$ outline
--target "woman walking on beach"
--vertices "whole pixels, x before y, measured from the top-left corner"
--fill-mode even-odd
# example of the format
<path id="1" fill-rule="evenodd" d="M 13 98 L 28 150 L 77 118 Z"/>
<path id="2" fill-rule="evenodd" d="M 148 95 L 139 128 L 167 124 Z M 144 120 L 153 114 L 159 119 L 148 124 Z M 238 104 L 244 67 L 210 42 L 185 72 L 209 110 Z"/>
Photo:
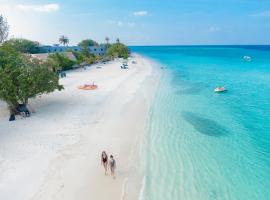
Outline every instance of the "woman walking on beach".
<path id="1" fill-rule="evenodd" d="M 115 180 L 115 174 L 116 162 L 112 155 L 110 155 L 109 167 L 110 167 L 111 174 Z"/>
<path id="2" fill-rule="evenodd" d="M 101 157 L 101 165 L 103 165 L 105 170 L 105 175 L 107 175 L 107 171 L 108 161 L 108 157 L 105 151 L 103 151 Z"/>

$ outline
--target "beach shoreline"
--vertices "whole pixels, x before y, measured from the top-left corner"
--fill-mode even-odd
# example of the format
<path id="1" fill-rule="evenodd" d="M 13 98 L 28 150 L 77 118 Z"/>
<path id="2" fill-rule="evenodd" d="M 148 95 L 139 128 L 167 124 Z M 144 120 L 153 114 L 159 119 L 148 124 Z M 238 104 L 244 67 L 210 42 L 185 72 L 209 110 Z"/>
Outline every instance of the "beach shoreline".
<path id="1" fill-rule="evenodd" d="M 0 135 L 1 139 L 0 160 L 1 175 L 0 188 L 0 198 L 7 199 L 34 200 L 63 199 L 68 200 L 75 199 L 138 199 L 143 173 L 143 165 L 141 161 L 141 146 L 146 134 L 146 123 L 149 110 L 161 73 L 154 62 L 134 53 L 132 60 L 136 58 L 137 64 L 130 64 L 128 69 L 120 69 L 120 61 L 114 61 L 104 65 L 101 69 L 94 65 L 84 70 L 68 71 L 66 79 L 60 79 L 66 90 L 43 96 L 30 102 L 37 111 L 31 118 L 21 119 L 11 123 L 7 122 L 7 110 L 1 104 L 0 119 Z M 104 175 L 103 169 L 100 165 L 100 154 L 102 150 L 114 155 L 117 163 L 117 176 L 116 180 Z M 93 81 L 99 86 L 97 91 L 79 91 L 76 86 Z M 27 178 L 29 184 L 23 184 Z"/>

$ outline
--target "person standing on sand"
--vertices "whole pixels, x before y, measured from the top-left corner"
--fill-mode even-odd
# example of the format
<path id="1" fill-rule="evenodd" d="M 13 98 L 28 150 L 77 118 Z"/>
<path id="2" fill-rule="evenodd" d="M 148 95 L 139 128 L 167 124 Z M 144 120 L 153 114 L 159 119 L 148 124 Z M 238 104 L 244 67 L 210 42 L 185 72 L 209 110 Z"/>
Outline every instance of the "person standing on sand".
<path id="1" fill-rule="evenodd" d="M 112 155 L 110 155 L 109 165 L 111 173 L 111 174 L 115 180 L 115 172 L 116 166 L 116 162 Z"/>
<path id="2" fill-rule="evenodd" d="M 101 157 L 101 165 L 103 165 L 105 170 L 105 175 L 107 175 L 107 171 L 108 161 L 108 157 L 105 151 L 103 151 Z"/>

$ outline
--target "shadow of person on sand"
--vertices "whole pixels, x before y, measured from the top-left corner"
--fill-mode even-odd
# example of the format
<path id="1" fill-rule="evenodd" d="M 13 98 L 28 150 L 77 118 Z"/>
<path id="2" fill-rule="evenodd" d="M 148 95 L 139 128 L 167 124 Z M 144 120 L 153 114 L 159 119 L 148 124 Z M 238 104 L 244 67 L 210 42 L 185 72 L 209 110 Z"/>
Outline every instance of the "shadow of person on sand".
<path id="1" fill-rule="evenodd" d="M 181 114 L 184 119 L 194 127 L 194 129 L 201 133 L 205 135 L 217 137 L 224 136 L 228 135 L 229 131 L 228 132 L 227 128 L 215 121 L 207 118 L 202 117 L 194 113 L 186 111 L 183 111 Z"/>

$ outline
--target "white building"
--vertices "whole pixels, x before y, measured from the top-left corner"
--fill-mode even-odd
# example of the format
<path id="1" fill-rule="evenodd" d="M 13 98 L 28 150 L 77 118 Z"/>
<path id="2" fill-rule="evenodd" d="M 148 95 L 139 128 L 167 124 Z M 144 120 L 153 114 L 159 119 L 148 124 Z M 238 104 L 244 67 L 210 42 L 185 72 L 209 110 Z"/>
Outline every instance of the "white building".
<path id="1" fill-rule="evenodd" d="M 65 51 L 71 50 L 77 52 L 81 51 L 81 47 L 79 46 L 60 46 L 57 45 L 53 46 L 42 46 L 41 48 L 47 53 L 54 53 L 59 52 L 57 53 L 63 52 L 67 52 Z M 90 46 L 89 49 L 90 53 L 93 54 L 102 56 L 103 55 L 106 53 L 106 46 L 104 45 L 101 45 L 97 46 Z"/>

